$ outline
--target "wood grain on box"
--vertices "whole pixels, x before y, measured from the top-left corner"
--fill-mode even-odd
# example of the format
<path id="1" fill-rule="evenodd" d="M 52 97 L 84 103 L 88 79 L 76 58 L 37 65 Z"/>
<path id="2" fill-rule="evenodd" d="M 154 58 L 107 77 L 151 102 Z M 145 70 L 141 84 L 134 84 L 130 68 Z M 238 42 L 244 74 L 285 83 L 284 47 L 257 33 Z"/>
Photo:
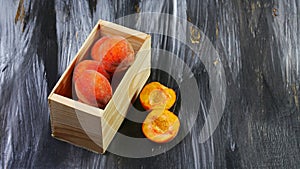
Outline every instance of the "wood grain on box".
<path id="1" fill-rule="evenodd" d="M 73 60 L 61 77 L 48 97 L 50 108 L 50 113 L 52 136 L 58 139 L 87 149 L 99 153 L 104 153 L 109 145 L 124 119 L 126 115 L 132 99 L 135 99 L 150 75 L 151 51 L 151 37 L 144 33 L 109 22 L 100 20 L 94 28 Z M 84 59 L 89 55 L 90 49 L 94 42 L 102 36 L 106 36 L 109 35 L 116 35 L 124 37 L 131 43 L 136 54 L 134 63 L 128 69 L 113 94 L 112 98 L 105 108 L 104 110 L 99 108 L 93 107 L 77 101 L 73 99 L 72 90 L 73 86 L 72 79 L 73 70 L 77 62 L 78 62 Z"/>

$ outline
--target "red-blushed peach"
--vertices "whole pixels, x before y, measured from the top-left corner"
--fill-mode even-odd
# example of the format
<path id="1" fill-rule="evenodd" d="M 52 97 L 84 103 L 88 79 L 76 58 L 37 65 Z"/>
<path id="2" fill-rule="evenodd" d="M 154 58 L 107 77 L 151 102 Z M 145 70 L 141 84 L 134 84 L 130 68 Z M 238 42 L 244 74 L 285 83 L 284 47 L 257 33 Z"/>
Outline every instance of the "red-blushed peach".
<path id="1" fill-rule="evenodd" d="M 112 89 L 110 84 L 106 77 L 94 70 L 86 70 L 81 73 L 81 74 L 75 82 L 75 89 L 78 99 L 83 102 L 92 106 L 100 107 L 101 108 L 105 108 L 106 104 L 108 103 L 112 96 Z"/>
<path id="2" fill-rule="evenodd" d="M 93 46 L 91 50 L 91 56 L 93 59 L 94 60 L 101 61 L 102 56 L 103 57 L 99 50 L 103 44 L 108 38 L 109 40 L 109 37 L 107 36 L 103 36 L 103 37 L 96 41 Z"/>
<path id="3" fill-rule="evenodd" d="M 92 60 L 84 60 L 80 62 L 76 66 L 73 73 L 73 81 L 75 82 L 82 73 L 83 72 L 87 70 L 95 70 L 102 74 L 103 75 L 109 80 L 110 80 L 110 74 L 108 74 L 101 64 L 99 62 Z"/>
<path id="4" fill-rule="evenodd" d="M 153 110 L 149 113 L 144 121 L 142 126 L 142 130 L 145 136 L 150 140 L 157 143 L 165 143 L 170 141 L 175 138 L 179 130 L 180 124 L 180 122 L 177 116 L 171 112 L 167 110 L 160 109 L 156 109 L 154 110 Z"/>
<path id="5" fill-rule="evenodd" d="M 97 41 L 92 48 L 92 50 L 91 55 L 93 59 L 102 63 L 105 70 L 112 73 L 116 71 L 122 71 L 126 69 L 133 63 L 134 59 L 134 51 L 132 46 L 125 38 L 118 36 L 112 36 L 110 37 L 104 37 Z M 104 40 L 102 39 L 105 38 Z"/>

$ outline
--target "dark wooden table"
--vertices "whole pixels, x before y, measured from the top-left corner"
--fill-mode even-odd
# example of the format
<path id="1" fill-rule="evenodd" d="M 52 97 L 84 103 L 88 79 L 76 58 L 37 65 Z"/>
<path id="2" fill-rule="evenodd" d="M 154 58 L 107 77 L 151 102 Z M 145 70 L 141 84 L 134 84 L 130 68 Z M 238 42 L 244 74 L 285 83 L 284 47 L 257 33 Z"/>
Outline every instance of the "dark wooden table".
<path id="1" fill-rule="evenodd" d="M 300 0 L 247 0 L 243 1 L 235 0 L 227 0 L 214 1 L 208 0 L 174 1 L 134 0 L 130 1 L 88 0 L 79 1 L 65 0 L 22 0 L 16 1 L 0 0 L 0 136 L 1 140 L 0 159 L 0 168 L 154 168 L 229 168 L 279 168 L 296 169 L 300 168 L 300 121 L 299 104 L 300 62 Z M 56 140 L 51 137 L 47 96 L 78 50 L 97 21 L 102 19 L 114 22 L 119 19 L 130 14 L 141 14 L 147 12 L 155 12 L 171 14 L 190 22 L 200 29 L 212 43 L 220 56 L 220 61 L 223 65 L 226 77 L 226 99 L 224 112 L 220 122 L 210 139 L 203 143 L 198 140 L 210 100 L 209 88 L 206 67 L 195 59 L 189 52 L 180 52 L 184 49 L 177 40 L 157 34 L 152 34 L 152 42 L 153 48 L 166 50 L 185 60 L 191 67 L 198 81 L 205 85 L 200 90 L 202 108 L 192 129 L 180 143 L 170 150 L 164 153 L 153 157 L 137 159 L 119 156 L 109 152 L 104 155 L 99 155 Z M 158 25 L 166 31 L 173 29 L 174 25 Z M 133 24 L 134 29 L 139 29 L 139 24 Z"/>

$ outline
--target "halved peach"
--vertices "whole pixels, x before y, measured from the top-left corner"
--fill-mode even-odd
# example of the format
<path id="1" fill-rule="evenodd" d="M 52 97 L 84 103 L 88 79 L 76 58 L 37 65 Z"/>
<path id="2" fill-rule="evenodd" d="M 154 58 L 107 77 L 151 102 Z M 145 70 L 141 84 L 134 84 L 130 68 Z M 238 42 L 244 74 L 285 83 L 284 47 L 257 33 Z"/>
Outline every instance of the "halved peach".
<path id="1" fill-rule="evenodd" d="M 176 100 L 176 94 L 174 90 L 163 85 L 158 82 L 151 82 L 144 87 L 140 94 L 140 101 L 145 110 L 154 109 L 168 109 L 172 107 Z"/>
<path id="2" fill-rule="evenodd" d="M 175 138 L 179 130 L 180 124 L 178 117 L 170 111 L 161 109 L 155 109 L 150 112 L 147 116 L 142 126 L 142 130 L 145 136 L 150 140 L 157 143 L 165 143 L 170 141 Z"/>

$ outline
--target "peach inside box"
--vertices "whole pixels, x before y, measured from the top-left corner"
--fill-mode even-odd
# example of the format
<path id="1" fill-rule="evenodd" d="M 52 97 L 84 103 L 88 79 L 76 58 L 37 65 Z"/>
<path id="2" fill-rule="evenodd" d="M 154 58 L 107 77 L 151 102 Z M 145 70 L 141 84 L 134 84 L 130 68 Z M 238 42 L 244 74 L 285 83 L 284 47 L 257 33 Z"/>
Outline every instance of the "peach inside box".
<path id="1" fill-rule="evenodd" d="M 50 115 L 52 135 L 55 138 L 95 152 L 100 153 L 104 153 L 118 130 L 121 124 L 126 116 L 128 108 L 133 100 L 137 97 L 150 75 L 151 53 L 151 37 L 147 34 L 113 23 L 106 21 L 100 20 L 95 26 L 82 46 L 75 57 L 61 77 L 50 94 L 48 99 L 50 110 Z M 117 73 L 108 72 L 111 76 L 110 82 L 112 86 L 112 96 L 105 106 L 95 106 L 79 101 L 75 91 L 73 76 L 74 68 L 80 63 L 91 58 L 91 52 L 94 45 L 97 41 L 104 37 L 121 37 L 126 39 L 131 45 L 134 52 L 134 59 L 126 68 Z"/>

